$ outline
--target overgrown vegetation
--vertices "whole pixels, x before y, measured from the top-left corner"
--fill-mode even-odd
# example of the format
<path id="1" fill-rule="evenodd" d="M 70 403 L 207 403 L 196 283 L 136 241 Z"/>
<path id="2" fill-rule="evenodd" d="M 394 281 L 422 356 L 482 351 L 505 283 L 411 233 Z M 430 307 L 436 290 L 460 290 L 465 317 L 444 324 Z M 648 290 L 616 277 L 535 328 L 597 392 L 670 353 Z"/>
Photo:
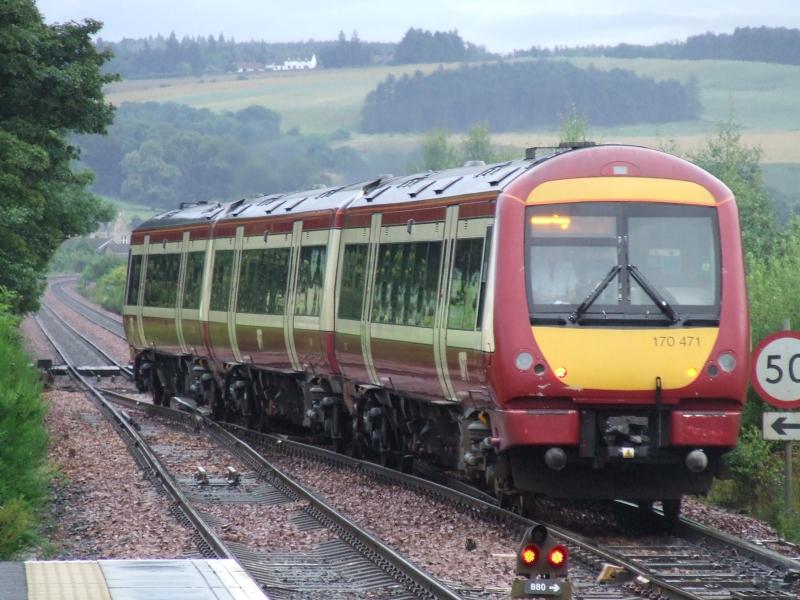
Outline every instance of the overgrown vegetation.
<path id="1" fill-rule="evenodd" d="M 22 347 L 17 329 L 19 319 L 12 314 L 9 307 L 17 304 L 6 291 L 0 289 L 0 364 L 4 365 L 0 373 L 0 561 L 15 558 L 26 548 L 38 541 L 36 530 L 40 513 L 46 501 L 48 474 L 45 464 L 47 440 L 43 421 L 46 409 L 40 395 L 39 373 L 28 365 L 29 360 Z"/>
<path id="2" fill-rule="evenodd" d="M 390 76 L 367 95 L 362 112 L 362 131 L 369 133 L 422 131 L 437 127 L 462 132 L 477 122 L 485 121 L 495 131 L 514 131 L 558 126 L 565 106 L 571 103 L 596 126 L 615 126 L 628 124 L 690 120 L 698 118 L 700 107 L 697 83 L 693 79 L 686 84 L 671 79 L 659 81 L 620 69 L 605 71 L 590 67 L 582 70 L 566 61 L 503 62 L 438 70 L 426 76 L 419 72 L 397 78 Z"/>

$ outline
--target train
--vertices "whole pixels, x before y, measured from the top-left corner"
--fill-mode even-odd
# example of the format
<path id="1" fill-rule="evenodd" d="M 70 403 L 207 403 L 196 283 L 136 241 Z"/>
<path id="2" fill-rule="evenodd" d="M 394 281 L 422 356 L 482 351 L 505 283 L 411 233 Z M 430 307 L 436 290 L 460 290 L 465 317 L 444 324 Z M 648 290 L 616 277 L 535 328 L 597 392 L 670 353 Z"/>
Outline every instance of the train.
<path id="1" fill-rule="evenodd" d="M 138 387 L 160 405 L 181 396 L 217 418 L 264 430 L 285 427 L 327 440 L 336 449 L 406 470 L 421 460 L 487 487 L 504 505 L 530 507 L 537 497 L 631 500 L 647 507 L 660 500 L 667 514 L 678 515 L 682 495 L 707 493 L 724 454 L 735 446 L 748 383 L 749 325 L 738 209 L 732 191 L 708 172 L 676 156 L 641 146 L 577 143 L 527 150 L 523 159 L 394 177 L 386 175 L 354 184 L 240 199 L 232 202 L 187 204 L 149 219 L 132 232 L 123 318 Z"/>

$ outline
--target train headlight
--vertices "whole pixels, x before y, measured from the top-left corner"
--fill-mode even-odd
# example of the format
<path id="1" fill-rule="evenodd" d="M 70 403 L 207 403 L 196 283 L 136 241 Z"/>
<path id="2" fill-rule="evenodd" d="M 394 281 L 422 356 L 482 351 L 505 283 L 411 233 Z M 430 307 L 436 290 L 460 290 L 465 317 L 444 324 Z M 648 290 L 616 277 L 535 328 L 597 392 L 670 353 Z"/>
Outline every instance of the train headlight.
<path id="1" fill-rule="evenodd" d="M 567 370 L 566 368 L 562 366 L 555 369 L 555 373 L 556 375 L 559 379 L 563 379 L 567 374 Z"/>
<path id="2" fill-rule="evenodd" d="M 532 367 L 534 360 L 534 358 L 532 354 L 526 351 L 523 351 L 518 353 L 515 359 L 515 365 L 518 370 L 522 371 L 526 371 Z"/>
<path id="3" fill-rule="evenodd" d="M 688 369 L 687 368 L 686 374 L 688 378 L 693 379 L 697 377 L 698 373 L 697 369 L 693 367 L 692 367 Z"/>
<path id="4" fill-rule="evenodd" d="M 724 352 L 718 356 L 717 362 L 720 368 L 724 371 L 728 373 L 732 372 L 736 367 L 736 358 L 732 353 Z"/>

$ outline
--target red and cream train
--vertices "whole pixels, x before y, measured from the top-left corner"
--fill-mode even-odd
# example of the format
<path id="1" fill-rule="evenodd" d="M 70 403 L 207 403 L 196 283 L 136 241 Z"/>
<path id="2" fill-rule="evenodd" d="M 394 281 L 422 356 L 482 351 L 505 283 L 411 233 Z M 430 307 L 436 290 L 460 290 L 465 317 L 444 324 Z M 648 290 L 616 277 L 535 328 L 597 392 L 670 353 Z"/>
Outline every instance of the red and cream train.
<path id="1" fill-rule="evenodd" d="M 643 502 L 664 499 L 667 510 L 677 514 L 681 494 L 707 491 L 723 453 L 735 445 L 747 386 L 749 330 L 738 212 L 731 191 L 707 172 L 679 158 L 639 146 L 563 147 L 523 160 L 375 180 L 348 186 L 252 198 L 226 204 L 198 204 L 167 212 L 147 221 L 133 233 L 124 316 L 126 332 L 135 354 L 136 381 L 160 403 L 175 395 L 192 398 L 218 416 L 262 428 L 279 421 L 312 430 L 357 453 L 368 453 L 401 466 L 418 457 L 486 482 L 503 499 L 544 495 L 559 498 L 626 498 Z"/>

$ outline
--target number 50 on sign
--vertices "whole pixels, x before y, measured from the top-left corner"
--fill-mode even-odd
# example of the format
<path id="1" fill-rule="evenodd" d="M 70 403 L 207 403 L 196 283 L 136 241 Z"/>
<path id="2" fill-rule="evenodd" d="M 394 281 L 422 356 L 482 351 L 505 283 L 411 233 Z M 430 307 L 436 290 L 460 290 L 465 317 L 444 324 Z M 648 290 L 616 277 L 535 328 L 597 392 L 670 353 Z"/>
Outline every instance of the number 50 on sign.
<path id="1" fill-rule="evenodd" d="M 794 331 L 782 331 L 771 335 L 762 340 L 755 351 L 753 359 L 753 373 L 752 382 L 754 387 L 763 400 L 776 407 L 784 409 L 796 408 L 800 407 L 800 332 Z"/>

